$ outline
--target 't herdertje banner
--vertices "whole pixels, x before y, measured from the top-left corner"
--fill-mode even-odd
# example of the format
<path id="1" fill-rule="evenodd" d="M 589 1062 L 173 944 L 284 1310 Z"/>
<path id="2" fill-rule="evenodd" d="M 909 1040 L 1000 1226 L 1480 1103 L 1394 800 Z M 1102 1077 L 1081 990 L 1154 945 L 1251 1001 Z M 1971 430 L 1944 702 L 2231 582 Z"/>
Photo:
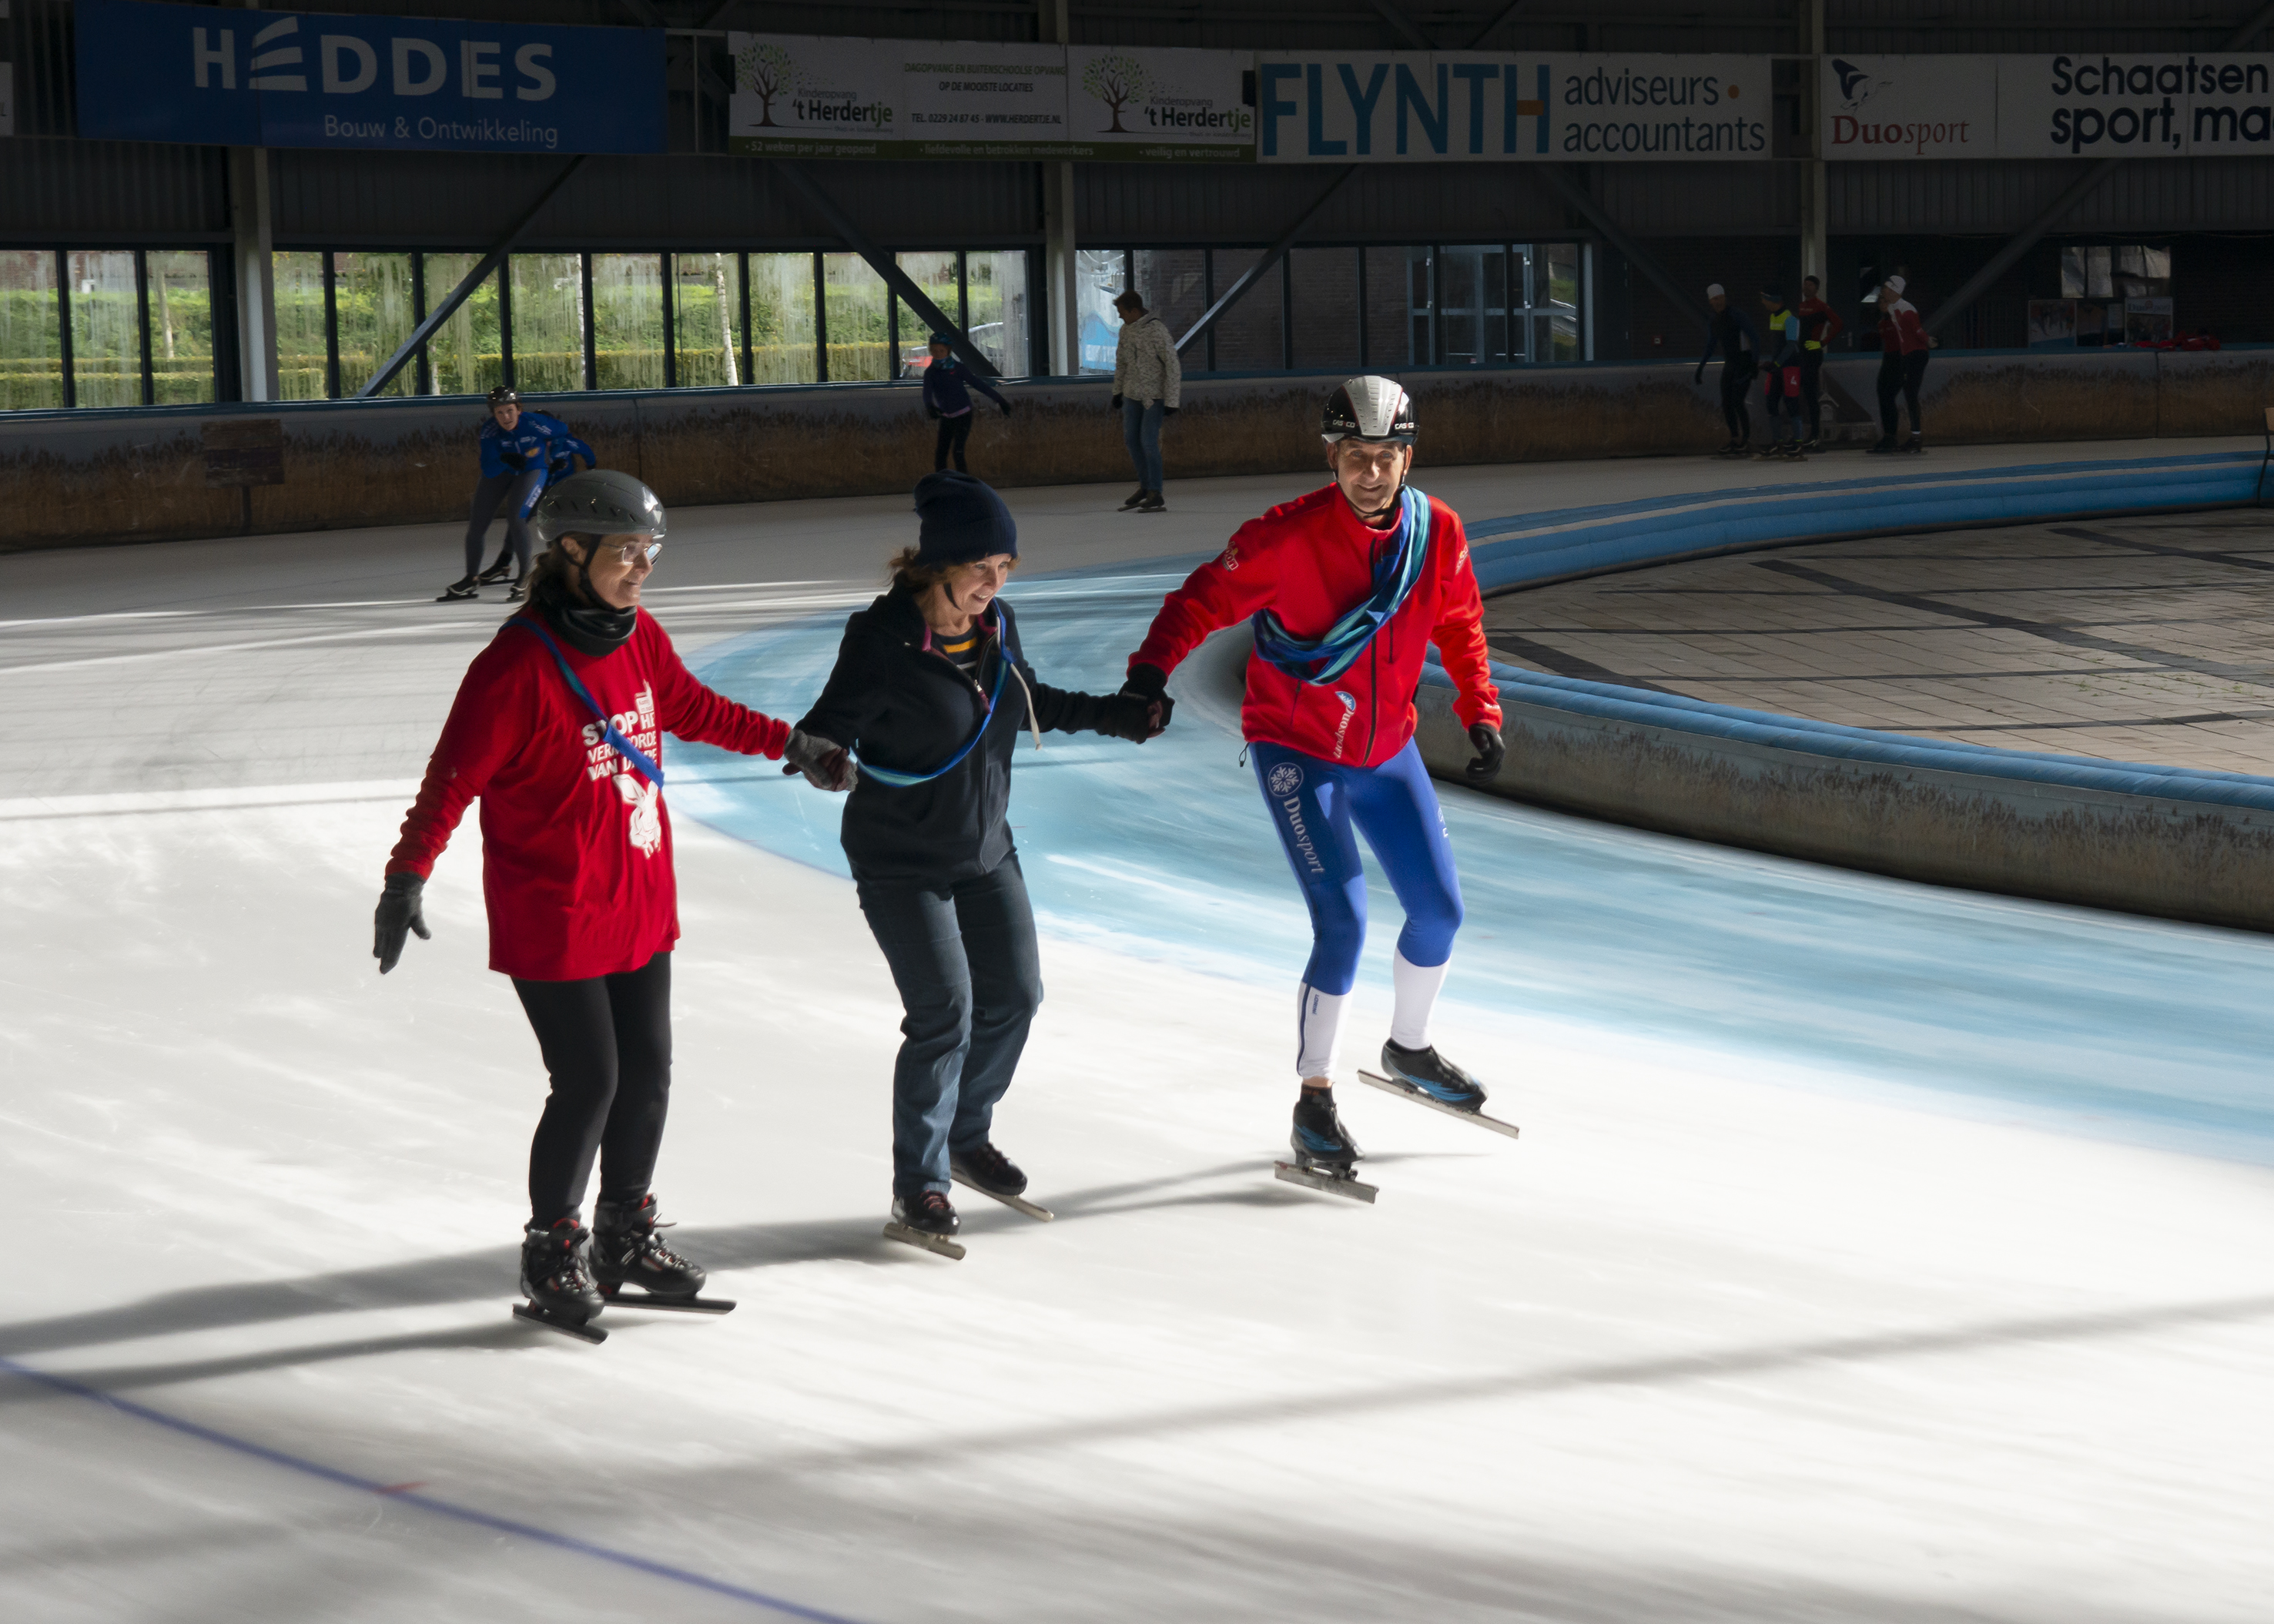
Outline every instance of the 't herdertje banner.
<path id="1" fill-rule="evenodd" d="M 1824 58 L 1822 151 L 1835 160 L 2260 155 L 2274 153 L 2274 56 L 2263 55 L 2125 55 L 2097 52 L 2044 56 L 1856 56 Z"/>
<path id="2" fill-rule="evenodd" d="M 651 153 L 665 150 L 665 37 L 662 31 L 253 11 L 114 0 L 79 0 L 76 15 L 78 132 L 82 137 L 215 145 L 571 153 Z"/>
<path id="3" fill-rule="evenodd" d="M 1254 114 L 1242 102 L 1242 76 L 1251 59 L 1246 53 L 877 40 L 732 34 L 727 38 L 736 75 L 730 110 L 730 146 L 737 152 L 808 158 L 1249 161 L 1254 154 Z"/>
<path id="4" fill-rule="evenodd" d="M 1258 53 L 1259 162 L 1269 162 L 1765 160 L 1770 156 L 1771 74 L 1767 57 L 1453 53 Z"/>

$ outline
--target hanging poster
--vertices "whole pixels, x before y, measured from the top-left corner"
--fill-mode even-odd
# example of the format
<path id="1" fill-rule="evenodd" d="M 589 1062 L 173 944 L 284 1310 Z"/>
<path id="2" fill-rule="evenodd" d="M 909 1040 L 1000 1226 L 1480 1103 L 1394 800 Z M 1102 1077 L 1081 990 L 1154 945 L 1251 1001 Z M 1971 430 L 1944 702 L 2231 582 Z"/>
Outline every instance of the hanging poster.
<path id="1" fill-rule="evenodd" d="M 1195 49 L 1074 47 L 1067 50 L 1068 138 L 1096 149 L 1088 156 L 1146 161 L 1252 161 L 1254 155 L 1255 110 L 1244 101 L 1244 83 L 1254 63 L 1253 53 Z"/>
<path id="2" fill-rule="evenodd" d="M 1995 156 L 1998 139 L 1998 59 L 1988 56 L 1852 56 L 1822 57 L 1819 105 L 1822 110 L 1821 152 L 1827 160 L 1909 160 Z"/>
<path id="3" fill-rule="evenodd" d="M 897 100 L 904 114 L 903 137 L 918 158 L 1020 159 L 1061 148 L 1067 143 L 1067 52 L 1058 45 L 940 43 L 924 42 L 901 48 Z"/>
<path id="4" fill-rule="evenodd" d="M 1998 57 L 1999 156 L 2091 158 L 2274 154 L 2274 55 L 2133 55 L 2097 52 Z"/>

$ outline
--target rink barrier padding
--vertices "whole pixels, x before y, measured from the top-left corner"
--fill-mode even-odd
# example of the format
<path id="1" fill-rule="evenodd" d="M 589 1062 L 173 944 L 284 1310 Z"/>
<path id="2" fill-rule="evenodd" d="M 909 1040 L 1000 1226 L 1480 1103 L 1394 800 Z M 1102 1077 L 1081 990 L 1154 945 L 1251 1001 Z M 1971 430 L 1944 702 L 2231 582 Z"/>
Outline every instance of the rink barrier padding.
<path id="1" fill-rule="evenodd" d="M 474 438 L 486 412 L 479 395 L 0 412 L 0 483 L 12 514 L 0 550 L 463 522 L 475 482 Z M 934 439 L 915 379 L 877 383 L 529 395 L 526 402 L 562 419 L 610 465 L 639 476 L 672 507 L 906 492 L 930 467 Z M 2237 348 L 2216 353 L 2100 350 L 1937 354 L 1923 388 L 1928 433 L 1936 445 L 2059 442 L 2259 434 L 2274 387 L 2274 348 Z M 1397 369 L 1422 417 L 1426 459 L 1437 467 L 1706 453 L 1725 437 L 1715 377 L 1685 361 Z M 1171 481 L 1223 475 L 1318 472 L 1320 404 L 1341 371 L 1192 376 L 1163 441 Z M 1127 482 L 1130 474 L 1108 379 L 1018 380 L 1007 385 L 1015 416 L 981 407 L 968 447 L 973 470 L 1001 487 Z M 1835 399 L 1871 402 L 1878 357 L 1849 354 L 1826 365 Z M 1851 441 L 1877 434 L 1876 420 L 1845 406 L 1825 425 L 1827 437 Z"/>
<path id="2" fill-rule="evenodd" d="M 1911 737 L 1495 664 L 1509 757 L 1491 793 L 1666 832 L 1924 881 L 2244 929 L 2274 930 L 2274 779 L 2240 773 L 2102 760 Z M 1733 550 L 1865 533 L 2242 504 L 2257 500 L 2263 454 L 2250 452 L 1892 476 L 1650 500 L 1476 523 L 1469 530 L 1480 581 L 1501 590 Z M 1451 709 L 1452 688 L 1434 652 L 1416 699 L 1424 756 L 1434 775 L 1458 784 L 1473 750 Z"/>

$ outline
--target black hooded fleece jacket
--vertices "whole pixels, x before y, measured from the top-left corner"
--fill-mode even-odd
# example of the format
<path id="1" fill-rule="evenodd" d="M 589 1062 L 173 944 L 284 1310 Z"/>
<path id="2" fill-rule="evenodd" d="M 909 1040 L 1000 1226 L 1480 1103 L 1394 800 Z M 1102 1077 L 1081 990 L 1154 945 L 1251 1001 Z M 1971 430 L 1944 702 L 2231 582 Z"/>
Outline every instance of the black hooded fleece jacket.
<path id="1" fill-rule="evenodd" d="M 1115 706 L 1141 703 L 1059 689 L 1043 684 L 1020 653 L 1014 614 L 998 598 L 978 625 L 983 646 L 975 673 L 968 675 L 937 650 L 924 649 L 926 626 L 914 593 L 895 588 L 849 618 L 836 663 L 817 702 L 796 726 L 806 732 L 854 748 L 864 761 L 907 773 L 930 773 L 949 759 L 983 725 L 983 736 L 955 768 L 923 784 L 897 787 L 863 772 L 847 801 L 840 835 L 855 880 L 872 884 L 918 886 L 950 883 L 990 872 L 1014 850 L 1006 816 L 1013 746 L 1029 724 L 1028 691 L 1035 720 L 1044 731 L 1108 732 Z M 999 674 L 1004 680 L 990 715 L 987 707 Z M 1006 643 L 1018 673 L 1003 672 Z"/>

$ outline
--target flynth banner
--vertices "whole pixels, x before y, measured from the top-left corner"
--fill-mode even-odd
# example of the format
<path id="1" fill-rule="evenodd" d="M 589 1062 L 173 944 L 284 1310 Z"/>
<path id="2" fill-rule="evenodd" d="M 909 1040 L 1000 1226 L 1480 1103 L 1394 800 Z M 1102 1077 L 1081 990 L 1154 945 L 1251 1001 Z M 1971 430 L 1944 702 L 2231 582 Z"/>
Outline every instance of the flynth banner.
<path id="1" fill-rule="evenodd" d="M 2091 55 L 1836 56 L 1824 58 L 1822 151 L 1828 160 L 2266 155 L 2274 150 L 2274 55 Z"/>
<path id="2" fill-rule="evenodd" d="M 1242 102 L 1242 76 L 1251 59 L 1241 52 L 869 40 L 733 34 L 727 37 L 736 77 L 729 113 L 731 147 L 737 152 L 810 158 L 1249 161 L 1254 152 L 1254 113 Z"/>
<path id="3" fill-rule="evenodd" d="M 665 37 L 662 30 L 557 26 L 252 11 L 114 0 L 79 0 L 76 25 L 77 129 L 81 137 L 215 145 L 577 153 L 651 153 L 665 150 Z"/>
<path id="4" fill-rule="evenodd" d="M 1766 161 L 1770 155 L 1771 77 L 1767 57 L 1577 55 L 1465 53 L 1260 53 L 1257 59 L 1259 161 L 1268 162 Z"/>

